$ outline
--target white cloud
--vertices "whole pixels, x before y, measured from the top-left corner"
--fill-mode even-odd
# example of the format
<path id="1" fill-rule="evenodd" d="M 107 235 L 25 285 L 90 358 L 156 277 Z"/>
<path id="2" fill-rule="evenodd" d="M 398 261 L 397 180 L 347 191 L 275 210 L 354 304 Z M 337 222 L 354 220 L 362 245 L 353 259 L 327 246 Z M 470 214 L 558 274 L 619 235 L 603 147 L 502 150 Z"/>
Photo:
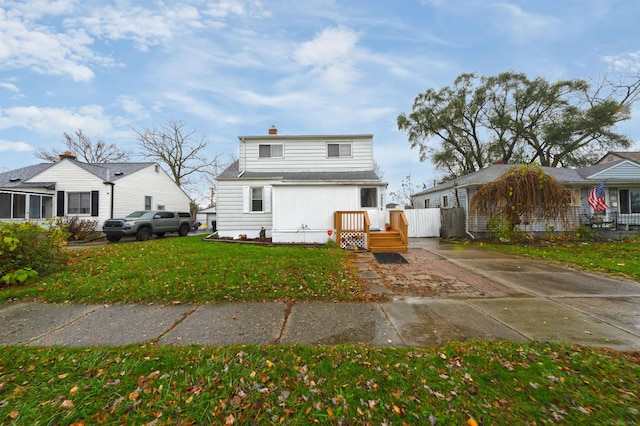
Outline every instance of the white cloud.
<path id="1" fill-rule="evenodd" d="M 117 97 L 117 101 L 120 107 L 128 114 L 136 118 L 148 118 L 149 114 L 144 107 L 138 100 L 131 96 L 125 95 L 121 95 Z"/>
<path id="2" fill-rule="evenodd" d="M 506 30 L 511 38 L 518 43 L 523 42 L 527 42 L 542 37 L 547 37 L 555 35 L 562 27 L 560 19 L 550 16 L 537 14 L 528 12 L 521 8 L 512 4 L 506 3 L 494 3 L 487 12 L 497 28 Z"/>
<path id="3" fill-rule="evenodd" d="M 17 93 L 21 92 L 20 91 L 20 89 L 15 85 L 11 83 L 0 83 L 0 87 L 12 92 Z"/>
<path id="4" fill-rule="evenodd" d="M 640 71 L 640 50 L 636 51 L 622 54 L 603 56 L 603 61 L 608 64 L 609 68 L 615 71 L 622 72 L 627 72 L 634 73 Z"/>
<path id="5" fill-rule="evenodd" d="M 9 151 L 15 151 L 19 152 L 28 151 L 32 151 L 33 147 L 28 144 L 24 142 L 13 142 L 4 140 L 0 140 L 0 152 Z"/>
<path id="6" fill-rule="evenodd" d="M 10 15 L 4 9 L 0 9 L 0 70 L 23 69 L 29 69 L 39 74 L 58 75 L 68 75 L 75 81 L 87 81 L 93 78 L 94 74 L 87 64 L 94 63 L 110 64 L 110 59 L 95 54 L 88 46 L 94 42 L 83 30 L 73 30 L 65 33 L 57 32 L 50 28 L 33 24 L 14 13 Z"/>
<path id="7" fill-rule="evenodd" d="M 133 40 L 139 50 L 146 51 L 149 47 L 163 44 L 181 34 L 196 29 L 205 28 L 199 10 L 191 6 L 177 6 L 173 8 L 165 8 L 158 10 L 147 9 L 140 7 L 118 8 L 108 6 L 100 9 L 92 9 L 92 15 L 66 19 L 64 24 L 70 27 L 80 27 L 97 37 L 112 40 Z"/>
<path id="8" fill-rule="evenodd" d="M 220 17 L 225 17 L 231 14 L 242 15 L 246 13 L 244 6 L 241 2 L 234 0 L 221 0 L 220 2 L 214 3 L 209 4 L 207 9 L 203 11 L 203 15 L 204 14 L 219 18 Z"/>
<path id="9" fill-rule="evenodd" d="M 358 55 L 357 43 L 359 38 L 357 33 L 351 29 L 340 27 L 330 27 L 323 30 L 313 39 L 301 44 L 294 53 L 294 58 L 298 64 L 304 67 L 310 67 L 312 74 L 317 75 L 322 82 L 330 89 L 338 91 L 342 90 L 359 78 L 359 73 L 354 64 L 354 57 Z"/>
<path id="10" fill-rule="evenodd" d="M 71 109 L 55 108 L 42 108 L 34 106 L 24 107 L 17 107 L 0 110 L 0 129 L 7 129 L 15 127 L 20 127 L 47 135 L 62 135 L 63 132 L 69 132 L 78 129 L 82 129 L 88 134 L 102 134 L 111 128 L 111 122 L 109 118 L 104 115 L 103 107 L 98 105 L 86 105 L 75 110 Z"/>

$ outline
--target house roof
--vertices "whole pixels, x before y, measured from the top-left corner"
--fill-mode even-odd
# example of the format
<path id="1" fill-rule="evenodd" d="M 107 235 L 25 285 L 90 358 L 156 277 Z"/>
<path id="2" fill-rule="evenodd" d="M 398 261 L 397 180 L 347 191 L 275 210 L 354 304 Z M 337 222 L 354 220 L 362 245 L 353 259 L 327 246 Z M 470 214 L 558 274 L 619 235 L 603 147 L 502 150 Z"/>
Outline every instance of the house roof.
<path id="1" fill-rule="evenodd" d="M 29 166 L 0 173 L 0 187 L 5 188 L 42 188 L 53 189 L 55 186 L 55 182 L 33 182 L 29 183 L 25 182 L 27 180 L 49 168 L 54 163 L 41 163 L 35 165 Z"/>
<path id="2" fill-rule="evenodd" d="M 617 151 L 610 151 L 595 164 L 600 164 L 607 158 L 611 158 L 611 156 L 617 157 L 620 159 L 625 159 L 633 161 L 640 164 L 640 151 L 621 152 Z"/>
<path id="3" fill-rule="evenodd" d="M 275 171 L 263 172 L 256 172 L 246 171 L 240 175 L 239 167 L 239 163 L 237 160 L 219 175 L 217 179 L 226 180 L 231 180 L 235 179 L 246 180 L 258 179 L 257 180 L 275 179 L 281 181 L 297 181 L 320 182 L 367 182 L 381 184 L 381 182 L 375 171 L 371 170 L 363 171 L 348 171 L 342 172 L 338 171 L 318 172 L 300 172 L 296 171 L 292 172 Z"/>
<path id="4" fill-rule="evenodd" d="M 514 166 L 514 164 L 495 164 L 480 170 L 443 183 L 414 194 L 413 196 L 421 195 L 451 188 L 457 186 L 458 188 L 480 186 L 496 180 Z M 541 167 L 545 174 L 553 176 L 560 182 L 564 184 L 579 184 L 592 182 L 580 174 L 578 169 L 573 169 L 550 167 Z"/>
<path id="5" fill-rule="evenodd" d="M 59 163 L 41 163 L 35 165 L 29 166 L 0 173 L 0 187 L 7 188 L 34 188 L 38 187 L 51 189 L 55 189 L 55 182 L 26 182 Z M 97 163 L 91 164 L 69 159 L 63 161 L 70 161 L 79 167 L 95 175 L 105 181 L 114 181 L 118 179 L 132 174 L 155 163 L 150 162 L 146 163 Z"/>
<path id="6" fill-rule="evenodd" d="M 239 140 L 251 139 L 256 140 L 266 139 L 281 140 L 315 140 L 319 139 L 334 140 L 363 139 L 363 138 L 372 139 L 374 135 L 372 134 L 346 134 L 324 135 L 296 135 L 266 134 L 264 135 L 242 136 L 238 136 Z"/>

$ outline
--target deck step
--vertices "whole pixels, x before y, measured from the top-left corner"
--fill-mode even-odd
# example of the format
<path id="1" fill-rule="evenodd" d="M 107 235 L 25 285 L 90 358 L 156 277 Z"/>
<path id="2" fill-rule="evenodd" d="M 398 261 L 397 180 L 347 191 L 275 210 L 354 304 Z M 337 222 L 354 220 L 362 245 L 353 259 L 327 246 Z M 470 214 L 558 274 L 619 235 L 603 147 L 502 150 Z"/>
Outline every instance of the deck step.
<path id="1" fill-rule="evenodd" d="M 369 234 L 369 251 L 376 253 L 387 252 L 391 253 L 393 252 L 400 253 L 408 251 L 407 244 L 403 242 L 400 236 L 400 233 L 396 231 L 385 231 L 383 232 L 373 232 Z"/>

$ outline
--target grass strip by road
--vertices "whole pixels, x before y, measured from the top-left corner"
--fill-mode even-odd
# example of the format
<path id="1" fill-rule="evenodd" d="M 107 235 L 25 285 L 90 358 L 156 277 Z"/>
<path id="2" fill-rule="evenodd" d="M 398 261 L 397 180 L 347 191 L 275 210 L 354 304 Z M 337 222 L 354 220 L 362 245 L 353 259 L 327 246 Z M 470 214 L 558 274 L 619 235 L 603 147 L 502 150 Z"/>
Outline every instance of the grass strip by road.
<path id="1" fill-rule="evenodd" d="M 640 281 L 640 241 L 636 240 L 626 241 L 586 242 L 537 241 L 532 243 L 523 242 L 515 244 L 507 244 L 482 241 L 466 241 L 465 244 L 471 244 L 478 247 L 515 255 L 551 262 L 565 266 L 589 271 L 605 273 L 634 280 Z"/>
<path id="2" fill-rule="evenodd" d="M 640 366 L 614 352 L 559 344 L 498 342 L 450 343 L 437 349 L 375 348 L 356 346 L 236 346 L 220 348 L 187 347 L 131 346 L 116 348 L 2 347 L 0 358 L 0 422 L 19 424 L 354 424 L 492 424 L 496 425 L 561 423 L 566 424 L 635 424 L 640 414 Z"/>
<path id="3" fill-rule="evenodd" d="M 209 303 L 235 301 L 316 300 L 352 301 L 363 299 L 363 291 L 352 263 L 350 252 L 334 248 L 309 248 L 290 246 L 263 246 L 206 242 L 199 236 L 180 238 L 165 238 L 142 242 L 110 244 L 104 247 L 70 251 L 70 260 L 64 270 L 29 284 L 0 289 L 0 301 L 12 300 L 86 304 L 99 303 Z"/>

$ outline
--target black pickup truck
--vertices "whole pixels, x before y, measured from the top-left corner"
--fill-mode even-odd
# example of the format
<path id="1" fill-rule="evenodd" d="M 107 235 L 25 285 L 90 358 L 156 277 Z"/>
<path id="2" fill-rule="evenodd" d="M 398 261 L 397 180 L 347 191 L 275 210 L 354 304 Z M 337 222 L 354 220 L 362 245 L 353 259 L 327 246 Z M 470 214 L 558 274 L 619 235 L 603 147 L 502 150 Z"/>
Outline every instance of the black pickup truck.
<path id="1" fill-rule="evenodd" d="M 182 212 L 159 210 L 145 210 L 141 211 L 135 211 L 123 218 L 114 218 L 106 220 L 103 225 L 103 231 L 106 235 L 107 241 L 116 242 L 125 236 L 135 236 L 138 241 L 144 241 L 149 239 L 153 233 L 159 237 L 169 232 L 176 232 L 181 236 L 186 236 L 193 224 L 193 219 L 190 213 L 186 212 Z"/>

